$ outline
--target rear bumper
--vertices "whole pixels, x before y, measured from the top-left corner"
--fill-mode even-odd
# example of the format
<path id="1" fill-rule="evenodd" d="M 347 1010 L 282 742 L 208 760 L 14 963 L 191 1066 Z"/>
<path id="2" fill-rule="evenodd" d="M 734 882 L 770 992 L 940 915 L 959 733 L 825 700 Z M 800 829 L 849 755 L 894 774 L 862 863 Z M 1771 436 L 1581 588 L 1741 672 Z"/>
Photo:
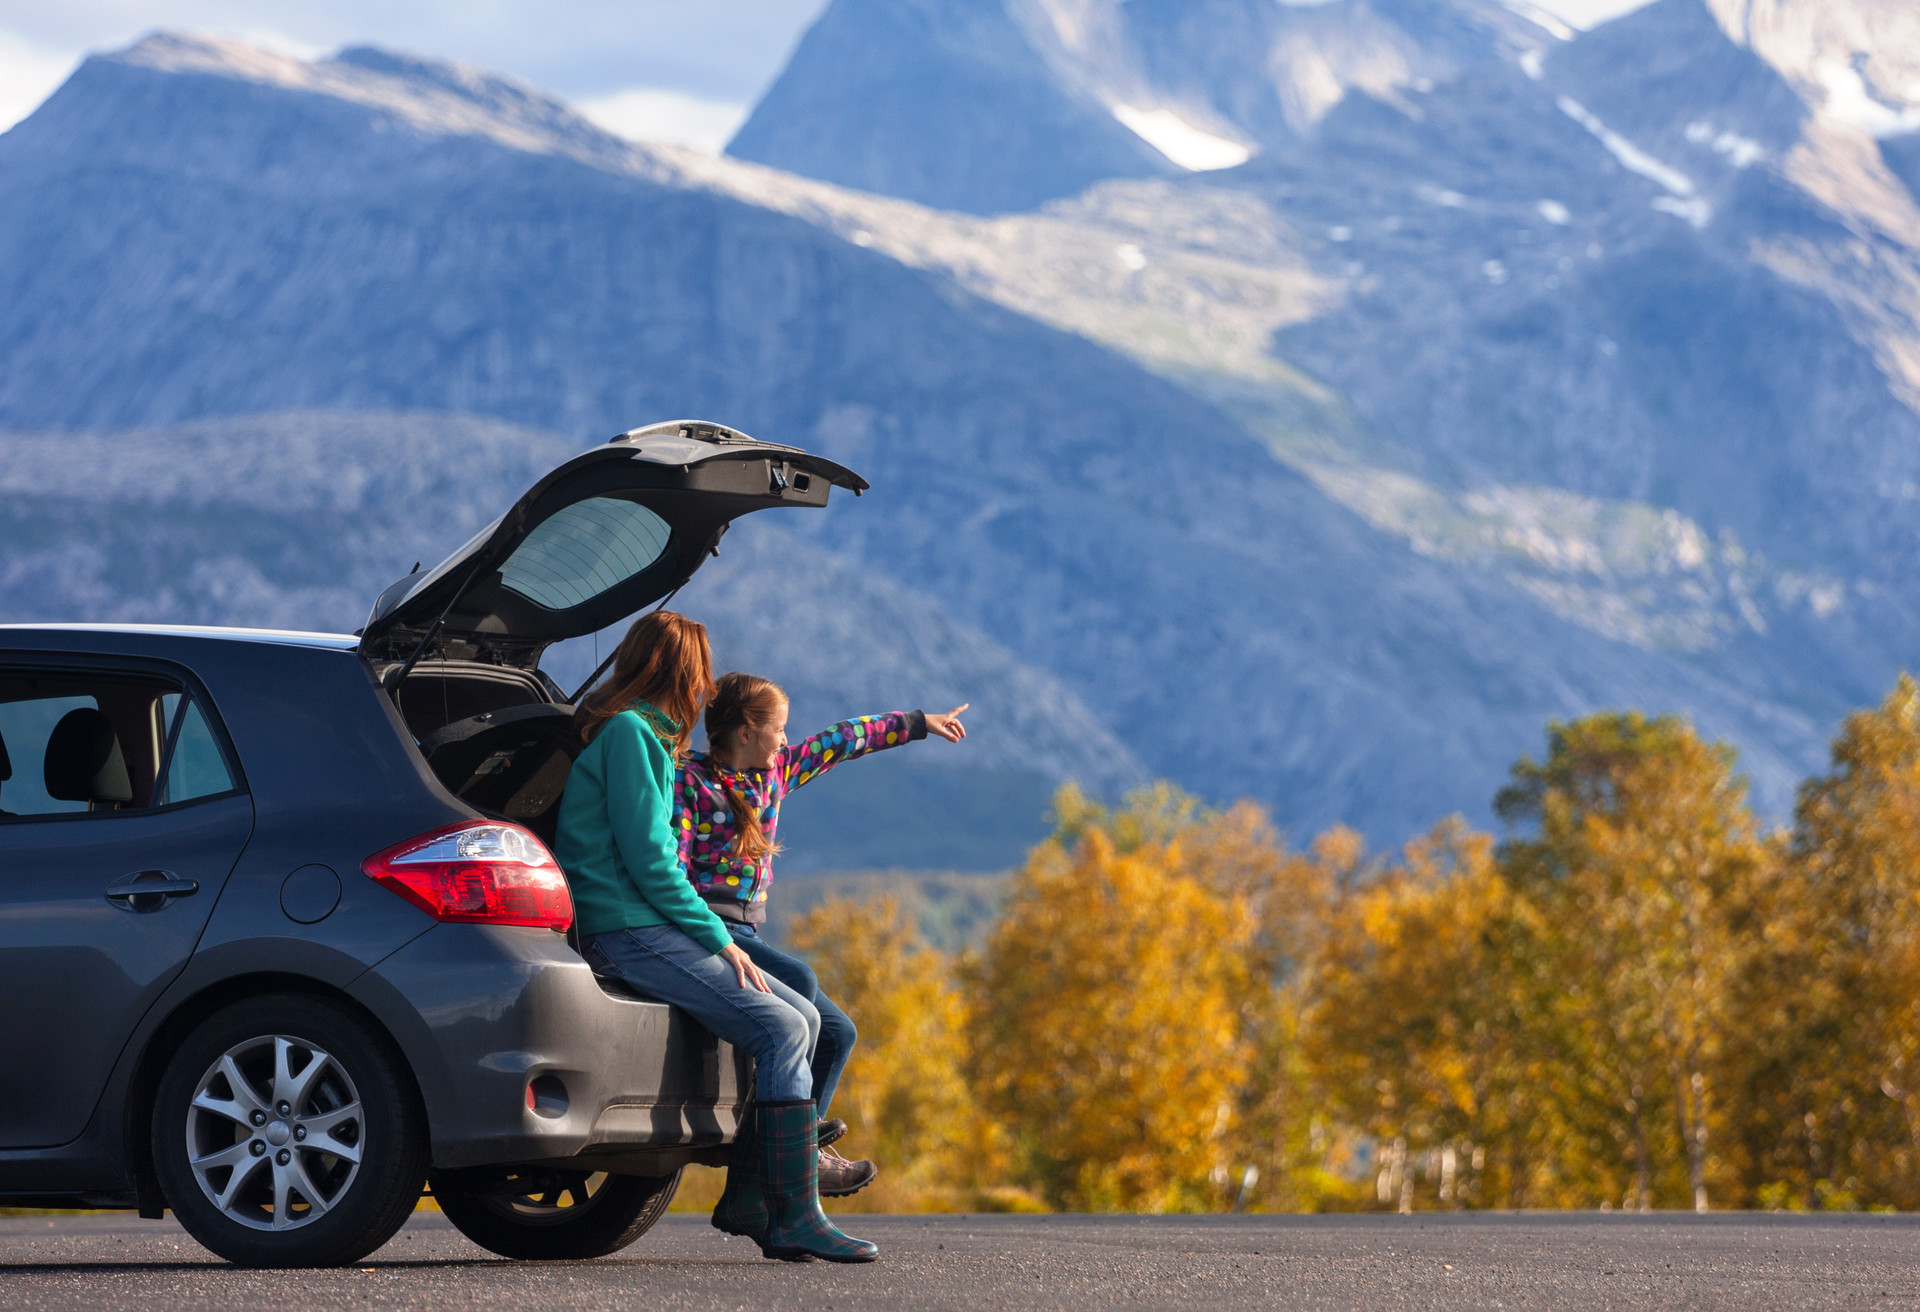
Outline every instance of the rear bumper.
<path id="1" fill-rule="evenodd" d="M 348 990 L 386 1023 L 411 1064 L 425 1101 L 435 1169 L 579 1159 L 636 1174 L 664 1174 L 731 1141 L 749 1083 L 746 1059 L 685 1014 L 663 1004 L 612 995 L 560 936 L 544 930 L 444 923 L 424 934 L 356 980 Z M 556 1080 L 564 1093 L 564 1110 L 549 1096 L 530 1106 L 529 1088 L 536 1079 L 547 1094 Z"/>

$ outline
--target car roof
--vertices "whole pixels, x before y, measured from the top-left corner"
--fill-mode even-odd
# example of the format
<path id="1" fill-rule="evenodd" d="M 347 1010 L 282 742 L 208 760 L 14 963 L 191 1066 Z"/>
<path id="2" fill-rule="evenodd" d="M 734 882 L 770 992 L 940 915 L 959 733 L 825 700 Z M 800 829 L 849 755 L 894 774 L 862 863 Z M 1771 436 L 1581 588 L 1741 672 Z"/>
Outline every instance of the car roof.
<path id="1" fill-rule="evenodd" d="M 0 623 L 0 632 L 49 632 L 102 633 L 183 637 L 306 647 L 317 649 L 353 651 L 360 644 L 357 636 L 349 634 L 216 626 L 90 623 Z"/>

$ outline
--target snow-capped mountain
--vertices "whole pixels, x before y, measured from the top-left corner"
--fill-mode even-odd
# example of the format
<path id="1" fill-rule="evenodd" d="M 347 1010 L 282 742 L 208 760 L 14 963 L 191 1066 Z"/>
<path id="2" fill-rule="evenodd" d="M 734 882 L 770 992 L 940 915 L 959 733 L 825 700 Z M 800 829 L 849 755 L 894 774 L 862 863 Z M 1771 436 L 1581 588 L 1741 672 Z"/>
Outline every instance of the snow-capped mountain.
<path id="1" fill-rule="evenodd" d="M 741 532 L 679 602 L 822 715 L 883 699 L 971 698 L 989 730 L 930 774 L 849 771 L 833 832 L 846 861 L 990 865 L 1035 831 L 1050 782 L 1075 775 L 1109 788 L 1164 774 L 1215 800 L 1256 796 L 1298 832 L 1343 820 L 1391 842 L 1455 809 L 1480 817 L 1505 768 L 1553 717 L 1618 704 L 1684 711 L 1740 744 L 1764 806 L 1782 809 L 1843 708 L 1878 693 L 1903 657 L 1913 596 L 1888 564 L 1907 540 L 1873 497 L 1903 466 L 1909 410 L 1888 369 L 1901 340 L 1881 283 L 1841 260 L 1859 217 L 1790 171 L 1824 112 L 1690 0 L 1571 41 L 1497 7 L 1349 3 L 1281 13 L 1269 36 L 1312 42 L 1340 94 L 1311 102 L 1304 63 L 1244 94 L 1178 64 L 1182 40 L 1235 67 L 1260 63 L 1172 5 L 1001 6 L 831 6 L 821 24 L 863 21 L 874 47 L 910 18 L 939 29 L 930 62 L 985 52 L 1054 109 L 1020 127 L 1047 169 L 1047 120 L 1096 137 L 1045 209 L 987 217 L 1000 203 L 936 209 L 751 164 L 620 143 L 534 91 L 480 73 L 361 49 L 313 63 L 173 36 L 94 60 L 0 143 L 0 421 L 10 497 L 0 508 L 0 611 L 9 617 L 180 618 L 351 626 L 372 590 L 505 506 L 550 452 L 660 417 L 699 413 L 845 460 L 875 483 L 866 499 Z M 1675 67 L 1607 45 L 1664 23 L 1690 36 Z M 1186 150 L 1245 150 L 1243 166 L 1189 172 L 1148 138 Z M 899 160 L 916 122 L 875 116 L 873 150 Z M 1898 269 L 1911 248 L 1873 229 L 1871 258 Z M 1635 99 L 1670 93 L 1679 109 L 1661 118 Z M 985 830 L 1010 838 L 943 860 Z M 781 85 L 805 84 L 807 42 Z"/>
<path id="2" fill-rule="evenodd" d="M 1663 0 L 1586 34 L 1480 4 L 1345 0 L 1305 9 L 1229 0 L 1203 5 L 1047 6 L 1004 0 L 1058 86 L 1105 104 L 1154 105 L 1244 144 L 1245 163 L 1152 180 L 1118 176 L 1034 213 L 939 221 L 957 240 L 887 219 L 878 201 L 857 221 L 881 246 L 1034 315 L 1104 341 L 1224 408 L 1327 494 L 1426 555 L 1503 579 L 1574 623 L 1641 647 L 1684 653 L 1698 669 L 1826 717 L 1870 696 L 1913 654 L 1920 351 L 1920 134 L 1914 10 L 1883 0 Z M 782 84 L 791 99 L 837 71 L 804 41 Z M 1313 115 L 1295 91 L 1334 67 L 1374 71 L 1331 79 Z M 1063 66 L 1061 47 L 1080 51 L 1080 71 Z M 1152 28 L 1157 13 L 1194 20 Z"/>
<path id="3" fill-rule="evenodd" d="M 1024 210 L 1110 177 L 1167 175 L 1236 166 L 1273 144 L 1305 137 L 1351 92 L 1406 106 L 1408 96 L 1475 73 L 1494 60 L 1536 60 L 1553 39 L 1552 30 L 1491 0 L 1345 0 L 1309 5 L 1247 0 L 833 0 L 727 149 L 731 155 L 853 187 L 977 214 Z"/>

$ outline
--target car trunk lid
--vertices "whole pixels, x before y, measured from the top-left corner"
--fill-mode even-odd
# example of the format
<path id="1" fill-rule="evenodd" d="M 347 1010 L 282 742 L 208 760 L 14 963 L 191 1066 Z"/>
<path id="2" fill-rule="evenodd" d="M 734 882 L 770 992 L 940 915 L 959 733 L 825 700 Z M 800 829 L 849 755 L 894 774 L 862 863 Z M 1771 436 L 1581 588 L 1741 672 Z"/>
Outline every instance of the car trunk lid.
<path id="1" fill-rule="evenodd" d="M 833 485 L 859 493 L 869 486 L 849 469 L 794 447 L 758 441 L 736 430 L 703 421 L 673 421 L 629 431 L 564 463 L 536 483 L 508 511 L 438 565 L 398 581 L 379 595 L 361 635 L 361 653 L 374 662 L 408 662 L 426 654 L 534 668 L 548 644 L 597 631 L 673 594 L 715 550 L 728 525 L 744 514 L 776 506 L 825 506 Z"/>

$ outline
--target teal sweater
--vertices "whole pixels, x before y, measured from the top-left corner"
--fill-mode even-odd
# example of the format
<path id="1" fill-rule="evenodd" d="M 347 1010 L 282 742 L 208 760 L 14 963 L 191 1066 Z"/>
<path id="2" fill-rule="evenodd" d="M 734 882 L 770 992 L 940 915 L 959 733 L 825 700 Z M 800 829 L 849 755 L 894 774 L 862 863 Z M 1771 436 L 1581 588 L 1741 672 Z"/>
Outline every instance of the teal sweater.
<path id="1" fill-rule="evenodd" d="M 722 920 L 698 897 L 681 864 L 673 819 L 674 758 L 640 715 L 629 709 L 610 718 L 574 763 L 561 800 L 554 853 L 567 878 L 575 906 L 579 932 L 583 937 L 629 928 L 671 924 L 716 954 L 733 941 Z"/>

